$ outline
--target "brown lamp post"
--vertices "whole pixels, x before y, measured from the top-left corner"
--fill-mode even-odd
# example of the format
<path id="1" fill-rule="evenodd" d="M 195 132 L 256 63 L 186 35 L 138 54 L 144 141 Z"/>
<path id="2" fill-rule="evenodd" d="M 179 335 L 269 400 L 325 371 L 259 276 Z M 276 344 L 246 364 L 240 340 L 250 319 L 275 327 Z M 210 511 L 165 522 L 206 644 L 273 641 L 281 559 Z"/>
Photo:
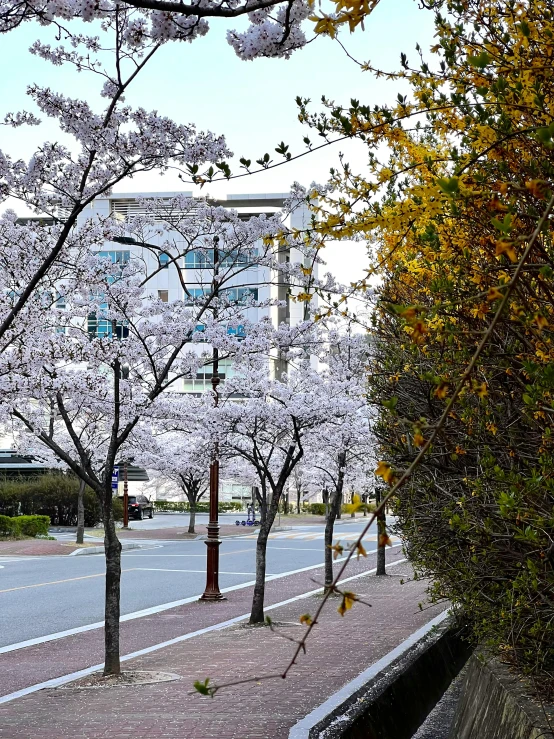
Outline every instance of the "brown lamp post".
<path id="1" fill-rule="evenodd" d="M 219 450 L 217 440 L 213 448 L 209 471 L 209 492 L 210 498 L 208 530 L 208 536 L 206 540 L 207 552 L 206 587 L 200 599 L 204 601 L 215 601 L 226 600 L 219 590 L 219 549 L 221 542 L 219 535 L 220 528 L 218 519 L 219 477 Z M 214 396 L 214 404 L 217 408 L 219 399 L 218 392 L 219 377 L 218 350 L 215 346 L 212 351 L 212 388 Z M 214 262 L 213 295 L 217 303 L 218 293 L 218 275 L 219 253 L 217 246 L 219 238 L 214 236 Z M 213 308 L 215 316 L 217 308 Z"/>
<path id="2" fill-rule="evenodd" d="M 126 459 L 123 464 L 123 478 L 124 482 L 123 489 L 123 529 L 128 529 L 128 464 Z"/>

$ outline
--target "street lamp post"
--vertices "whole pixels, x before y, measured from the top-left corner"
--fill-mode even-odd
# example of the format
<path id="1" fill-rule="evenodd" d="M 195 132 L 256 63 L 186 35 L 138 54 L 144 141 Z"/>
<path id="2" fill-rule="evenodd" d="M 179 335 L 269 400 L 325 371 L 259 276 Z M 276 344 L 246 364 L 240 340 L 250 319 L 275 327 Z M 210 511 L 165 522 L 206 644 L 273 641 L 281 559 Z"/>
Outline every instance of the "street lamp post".
<path id="1" fill-rule="evenodd" d="M 123 492 L 123 529 L 128 529 L 128 463 L 126 459 L 123 464 L 124 479 Z"/>
<path id="2" fill-rule="evenodd" d="M 214 441 L 209 471 L 209 493 L 210 497 L 208 531 L 208 536 L 206 540 L 207 552 L 206 584 L 205 591 L 199 600 L 208 601 L 219 601 L 225 599 L 219 588 L 219 549 L 221 542 L 219 535 L 220 528 L 218 519 L 219 477 L 219 451 L 218 442 Z M 218 394 L 219 376 L 219 355 L 217 347 L 212 348 L 212 376 L 211 380 L 214 397 L 214 404 L 217 408 L 219 398 Z M 217 235 L 214 239 L 214 264 L 213 293 L 216 303 L 214 310 L 214 317 L 217 310 L 217 301 L 219 293 L 218 282 L 219 251 L 217 245 L 219 240 Z"/>

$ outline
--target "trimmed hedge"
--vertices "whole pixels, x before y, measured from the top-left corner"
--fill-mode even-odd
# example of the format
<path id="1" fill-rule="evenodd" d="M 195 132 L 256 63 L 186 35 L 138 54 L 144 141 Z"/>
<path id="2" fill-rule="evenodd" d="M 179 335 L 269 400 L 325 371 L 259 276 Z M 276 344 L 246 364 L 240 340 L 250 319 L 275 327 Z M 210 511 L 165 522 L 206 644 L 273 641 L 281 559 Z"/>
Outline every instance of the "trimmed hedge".
<path id="1" fill-rule="evenodd" d="M 75 475 L 52 472 L 43 474 L 32 478 L 18 478 L 10 480 L 0 480 L 0 514 L 13 517 L 21 517 L 21 515 L 39 515 L 48 516 L 52 525 L 73 526 L 77 524 L 77 505 L 79 482 Z M 101 509 L 95 494 L 90 488 L 86 488 L 84 496 L 85 514 L 85 526 L 90 527 L 94 526 L 101 521 Z"/>
<path id="2" fill-rule="evenodd" d="M 155 511 L 165 511 L 190 512 L 190 504 L 186 501 L 168 501 L 158 500 L 154 502 Z M 235 501 L 221 501 L 218 506 L 218 511 L 221 513 L 232 511 L 240 511 L 243 509 L 243 505 L 239 502 Z M 196 513 L 209 513 L 209 501 L 202 501 L 197 504 L 196 509 Z"/>
<path id="3" fill-rule="evenodd" d="M 47 516 L 53 526 L 77 526 L 77 508 L 79 481 L 74 475 L 53 472 L 30 478 L 18 478 L 11 480 L 0 480 L 0 513 L 8 517 Z M 102 521 L 101 508 L 95 493 L 87 487 L 84 494 L 85 527 L 93 527 Z M 123 503 L 116 497 L 112 500 L 115 520 L 123 520 Z"/>
<path id="4" fill-rule="evenodd" d="M 48 536 L 48 531 L 50 524 L 50 520 L 48 516 L 38 515 L 27 515 L 12 517 L 0 515 L 0 536 L 16 538 L 22 536 L 36 537 L 37 536 Z"/>
<path id="5" fill-rule="evenodd" d="M 326 511 L 326 505 L 323 503 L 312 503 L 307 505 L 306 509 L 308 513 L 315 515 L 325 515 Z"/>

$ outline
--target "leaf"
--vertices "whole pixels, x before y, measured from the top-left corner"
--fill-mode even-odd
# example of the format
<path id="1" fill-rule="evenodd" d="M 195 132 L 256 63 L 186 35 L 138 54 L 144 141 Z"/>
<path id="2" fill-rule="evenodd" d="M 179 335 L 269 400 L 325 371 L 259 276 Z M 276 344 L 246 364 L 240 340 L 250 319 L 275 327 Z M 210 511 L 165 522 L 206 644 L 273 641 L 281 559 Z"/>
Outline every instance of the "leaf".
<path id="1" fill-rule="evenodd" d="M 491 219 L 491 222 L 494 227 L 507 235 L 509 233 L 512 227 L 513 218 L 511 214 L 507 213 L 502 221 L 495 217 Z"/>
<path id="2" fill-rule="evenodd" d="M 434 393 L 435 397 L 439 399 L 445 399 L 448 393 L 448 383 L 441 381 L 439 385 L 436 389 Z"/>
<path id="3" fill-rule="evenodd" d="M 310 614 L 306 613 L 300 617 L 300 623 L 309 626 L 313 623 L 313 620 Z"/>
<path id="4" fill-rule="evenodd" d="M 413 437 L 413 442 L 416 447 L 421 447 L 425 443 L 425 439 L 422 433 L 421 434 L 421 430 L 417 429 L 414 434 Z"/>
<path id="5" fill-rule="evenodd" d="M 496 242 L 496 256 L 506 254 L 512 263 L 517 262 L 517 255 L 512 241 L 507 239 L 502 239 Z"/>
<path id="6" fill-rule="evenodd" d="M 392 546 L 392 541 L 390 537 L 386 531 L 384 533 L 380 533 L 378 537 L 378 547 Z"/>
<path id="7" fill-rule="evenodd" d="M 489 302 L 504 298 L 502 292 L 496 287 L 494 287 L 489 289 L 486 299 Z"/>
<path id="8" fill-rule="evenodd" d="M 487 384 L 484 382 L 480 384 L 475 383 L 474 386 L 474 391 L 475 391 L 479 398 L 484 399 L 488 394 Z"/>
<path id="9" fill-rule="evenodd" d="M 360 541 L 356 546 L 357 560 L 360 556 L 367 557 L 367 553 L 364 547 Z"/>
<path id="10" fill-rule="evenodd" d="M 489 55 L 486 51 L 482 51 L 479 55 L 468 55 L 467 60 L 470 65 L 479 69 L 483 69 L 490 63 L 491 59 Z"/>
<path id="11" fill-rule="evenodd" d="M 395 410 L 396 407 L 398 402 L 398 397 L 394 396 L 393 395 L 390 399 L 382 401 L 382 405 L 386 408 L 390 410 Z"/>
<path id="12" fill-rule="evenodd" d="M 202 695 L 213 697 L 216 691 L 215 687 L 209 686 L 210 678 L 206 678 L 204 682 L 197 680 L 193 683 L 193 686 L 196 691 Z"/>
<path id="13" fill-rule="evenodd" d="M 436 182 L 439 188 L 446 194 L 452 196 L 459 192 L 459 179 L 455 177 L 445 179 L 447 178 L 437 178 Z"/>
<path id="14" fill-rule="evenodd" d="M 347 610 L 350 610 L 357 599 L 357 596 L 353 593 L 345 590 L 342 594 L 342 600 L 337 610 L 341 616 L 344 616 Z"/>
<path id="15" fill-rule="evenodd" d="M 384 461 L 379 461 L 377 467 L 375 471 L 375 475 L 382 478 L 385 482 L 389 484 L 393 481 L 394 477 L 394 473 L 393 469 L 390 464 Z"/>
<path id="16" fill-rule="evenodd" d="M 343 553 L 344 549 L 344 548 L 340 543 L 340 541 L 335 544 L 329 547 L 334 553 L 333 558 L 336 559 Z"/>
<path id="17" fill-rule="evenodd" d="M 548 327 L 548 322 L 546 318 L 542 315 L 540 314 L 536 314 L 533 319 L 535 324 L 539 330 L 541 332 L 544 328 Z"/>

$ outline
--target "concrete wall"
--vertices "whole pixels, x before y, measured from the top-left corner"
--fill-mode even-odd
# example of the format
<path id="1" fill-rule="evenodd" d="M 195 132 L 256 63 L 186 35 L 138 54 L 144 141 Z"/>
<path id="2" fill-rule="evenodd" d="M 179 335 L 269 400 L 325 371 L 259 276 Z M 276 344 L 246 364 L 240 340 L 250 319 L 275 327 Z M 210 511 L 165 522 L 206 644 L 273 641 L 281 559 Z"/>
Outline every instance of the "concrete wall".
<path id="1" fill-rule="evenodd" d="M 548 722 L 554 727 L 554 706 L 542 708 L 526 694 L 525 683 L 510 673 L 508 669 L 498 661 L 487 657 L 484 652 L 477 652 L 470 660 L 450 739 L 552 739 L 554 734 L 548 727 Z"/>
<path id="2" fill-rule="evenodd" d="M 409 650 L 385 668 L 316 725 L 308 733 L 309 739 L 340 739 L 410 739 L 442 696 L 452 680 L 462 668 L 470 654 L 471 648 L 459 627 L 447 618 L 445 623 L 418 640 Z M 479 739 L 489 739 L 484 735 Z"/>

